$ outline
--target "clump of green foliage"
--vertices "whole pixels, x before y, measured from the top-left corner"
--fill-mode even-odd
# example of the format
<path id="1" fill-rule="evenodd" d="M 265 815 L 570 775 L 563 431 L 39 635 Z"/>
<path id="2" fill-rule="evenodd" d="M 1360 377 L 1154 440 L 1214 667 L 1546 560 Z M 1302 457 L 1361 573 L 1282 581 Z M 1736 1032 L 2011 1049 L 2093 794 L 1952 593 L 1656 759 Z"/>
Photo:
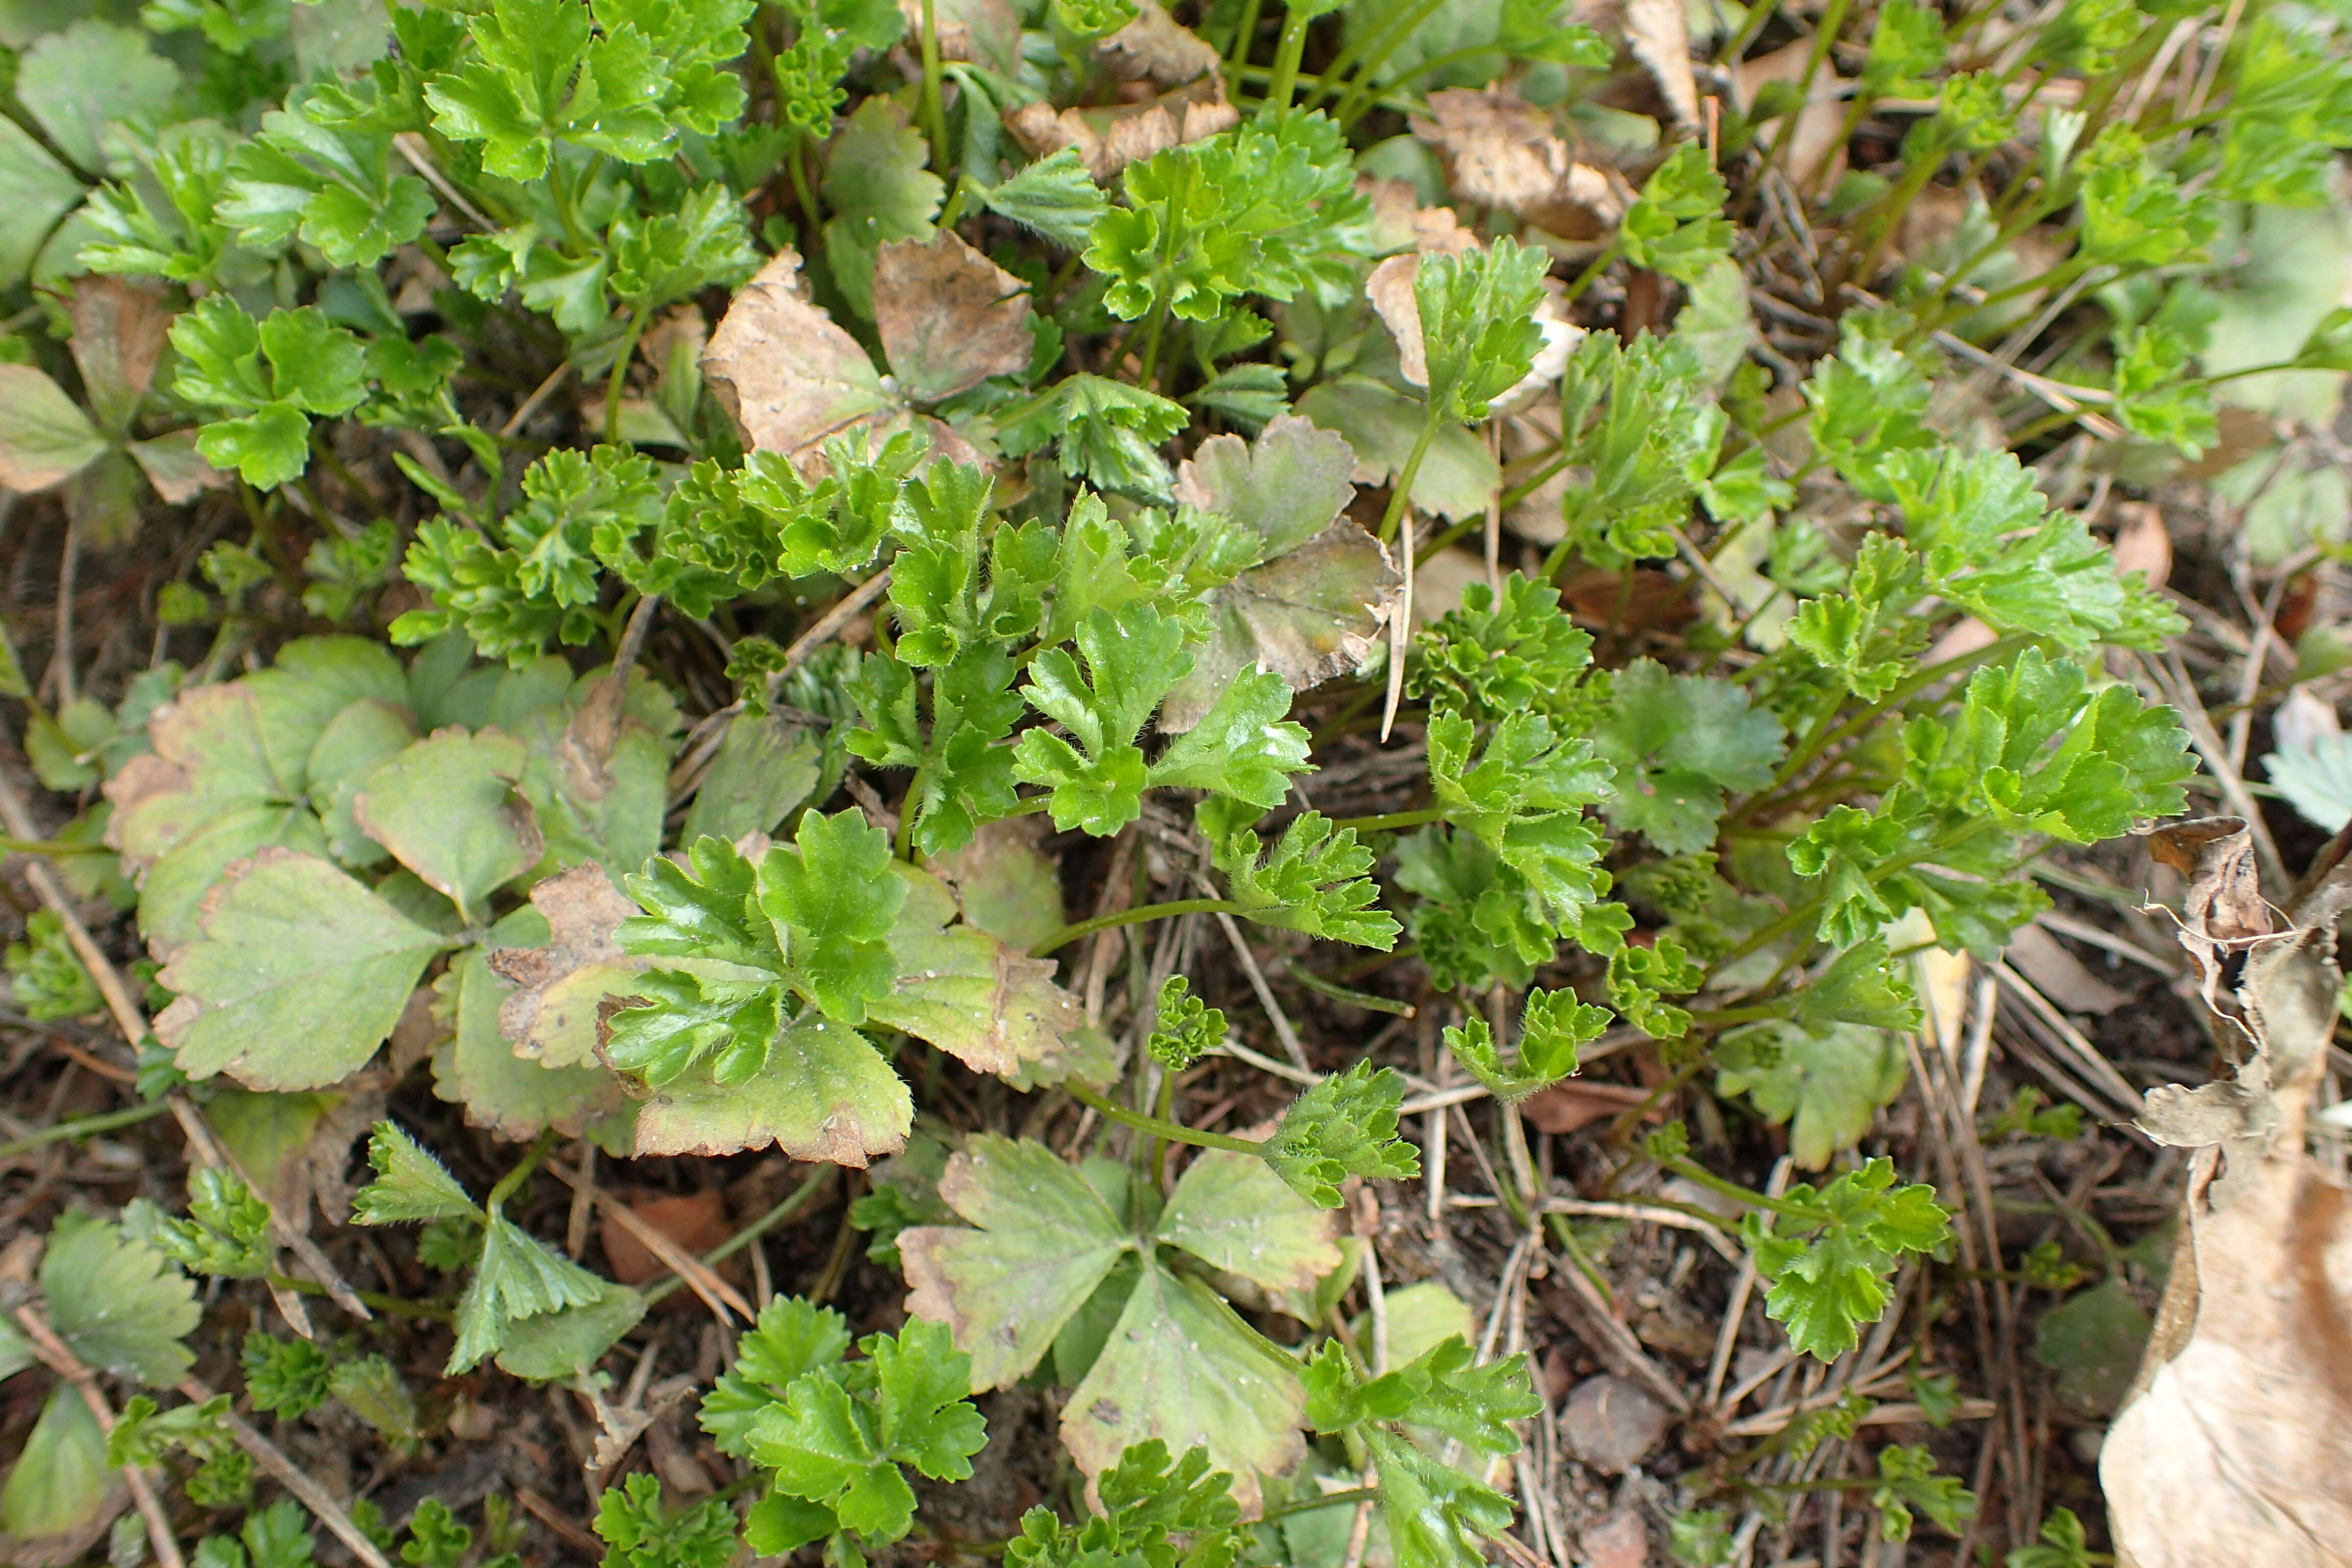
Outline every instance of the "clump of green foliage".
<path id="1" fill-rule="evenodd" d="M 1522 1363 L 1440 1334 L 1391 1366 L 1340 1315 L 1358 1262 L 1330 1223 L 1352 1187 L 1416 1176 L 1403 1074 L 1370 1058 L 1320 1062 L 1255 1137 L 1190 1126 L 1181 1091 L 1236 1030 L 1183 976 L 1064 968 L 1109 931 L 1213 915 L 1348 1005 L 1456 1008 L 1441 1039 L 1522 1157 L 1517 1111 L 1612 1029 L 1813 1173 L 1774 1196 L 1695 1159 L 1677 1122 L 1637 1156 L 1737 1203 L 1770 1318 L 1824 1361 L 1853 1349 L 1906 1263 L 1943 1257 L 1947 1211 L 1860 1145 L 1903 1084 L 1916 949 L 1993 954 L 2043 908 L 2038 858 L 2183 809 L 2194 765 L 2176 716 L 2109 672 L 2182 624 L 2076 508 L 2084 472 L 2145 482 L 2220 445 L 2225 404 L 2272 412 L 2352 363 L 2340 282 L 2303 294 L 2260 275 L 2263 247 L 2330 208 L 2352 73 L 2330 17 L 2266 6 L 2178 58 L 2163 39 L 2202 11 L 2075 1 L 1992 47 L 1984 12 L 1895 1 L 1830 7 L 1804 69 L 1693 136 L 1688 70 L 1543 0 L 1212 5 L 1188 28 L 1150 0 L 1053 0 L 914 12 L 878 0 L 483 0 L 464 6 L 163 0 L 1 33 L 12 94 L 0 110 L 0 483 L 63 506 L 79 551 L 170 525 L 213 541 L 156 598 L 157 660 L 110 704 L 0 671 L 42 782 L 86 807 L 44 850 L 80 895 L 130 910 L 157 964 L 152 1083 L 307 1101 L 368 1071 L 429 987 L 432 1092 L 526 1152 L 481 1198 L 394 1120 L 375 1126 L 354 1223 L 416 1226 L 415 1257 L 447 1286 L 448 1372 L 588 1380 L 647 1307 L 509 1217 L 557 1139 L 628 1157 L 749 1151 L 877 1168 L 852 1216 L 910 1286 L 907 1326 L 859 1341 L 826 1309 L 773 1301 L 700 1410 L 721 1451 L 761 1478 L 743 1539 L 852 1567 L 918 1529 L 914 1484 L 964 1478 L 988 1437 L 970 1394 L 1033 1379 L 1064 1389 L 1062 1436 L 1099 1507 L 1024 1519 L 1011 1563 L 1297 1561 L 1310 1476 L 1367 1473 L 1399 1568 L 1468 1568 L 1513 1517 L 1487 1467 L 1539 1406 Z M 230 1172 L 201 1169 L 179 1215 L 60 1220 L 40 1280 L 52 1322 L 90 1366 L 154 1390 L 187 1371 L 193 1273 L 287 1289 L 268 1203 Z M 163 1409 L 142 1393 L 106 1443 L 71 1397 L 45 1405 L 17 1475 L 182 1464 L 190 1501 L 242 1506 L 254 1479 L 213 1401 Z M 293 1421 L 336 1403 L 398 1448 L 424 1442 L 417 1403 L 386 1357 L 260 1332 L 243 1352 L 248 1402 Z M 595 1529 L 630 1568 L 718 1568 L 738 1538 L 731 1504 L 670 1509 L 636 1476 L 604 1495 Z M 939 1055 L 1086 1115 L 1080 1148 L 936 1122 Z M 97 987 L 46 910 L 5 956 L 16 1008 L 46 1024 L 99 1012 Z M 1032 815 L 1162 877 L 1066 921 L 1064 869 L 1016 830 Z M 1306 804 L 1319 772 L 1377 737 L 1418 760 L 1392 809 L 1339 818 Z M 1805 226 L 1806 343 L 1759 329 L 1764 203 Z M 1892 1539 L 1973 1506 L 1917 1449 L 1885 1449 L 1872 1502 Z M 301 1568 L 310 1538 L 278 1503 L 202 1543 L 206 1568 Z M 1718 5 L 1696 46 L 1726 68 L 1795 40 L 1776 8 Z M 63 1535 L 103 1499 L 9 1482 L 0 1527 Z M 1608 158 L 1627 200 L 1504 180 L 1494 139 L 1528 168 Z M 1421 566 L 1492 527 L 1496 564 L 1438 606 Z M 413 1524 L 404 1562 L 455 1568 L 477 1548 L 446 1510 Z M 1845 68 L 1839 145 L 1797 167 L 1798 121 Z M 1998 1132 L 2066 1137 L 2074 1124 L 2021 1099 Z M 1730 1550 L 1704 1510 L 1675 1526 L 1685 1562 Z M 1964 215 L 1934 246 L 1906 238 L 1938 196 Z M 1663 120 L 1611 108 L 1656 72 Z M 2080 1551 L 2070 1514 L 2026 1555 Z"/>

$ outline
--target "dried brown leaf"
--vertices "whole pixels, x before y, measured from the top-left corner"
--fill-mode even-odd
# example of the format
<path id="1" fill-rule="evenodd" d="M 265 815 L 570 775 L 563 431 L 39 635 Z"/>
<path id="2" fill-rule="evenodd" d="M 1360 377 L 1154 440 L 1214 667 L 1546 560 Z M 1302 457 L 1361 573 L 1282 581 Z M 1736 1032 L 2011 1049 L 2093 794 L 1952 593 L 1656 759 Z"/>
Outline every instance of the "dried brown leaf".
<path id="1" fill-rule="evenodd" d="M 1007 77 L 1018 74 L 1021 21 L 1010 0 L 934 0 L 933 17 L 941 59 L 976 62 Z M 921 0 L 898 0 L 910 45 L 919 40 L 923 25 Z"/>
<path id="2" fill-rule="evenodd" d="M 1013 375 L 1026 370 L 1034 351 L 1034 333 L 1028 324 L 1030 300 L 1026 286 L 972 248 L 951 231 L 943 229 L 928 241 L 893 241 L 880 247 L 875 282 L 875 316 L 883 348 L 902 390 L 918 403 L 936 403 L 979 385 L 991 375 Z"/>
<path id="3" fill-rule="evenodd" d="M 2141 1372 L 2102 1446 L 2100 1468 L 2120 1563 L 2145 1568 L 2312 1568 L 2343 1563 L 2352 1534 L 2352 1193 L 2305 1152 L 2305 1117 L 2327 1063 L 2342 983 L 2335 960 L 2336 919 L 2352 898 L 2352 878 L 2338 859 L 2298 901 L 2287 931 L 2269 935 L 2270 913 L 2254 893 L 2243 825 L 2223 818 L 2153 848 L 2169 863 L 2195 868 L 2182 932 L 2244 931 L 2252 949 L 2234 998 L 2253 1050 L 2233 1079 L 2187 1090 L 2171 1086 L 2152 1095 L 2140 1124 L 2163 1140 L 2192 1148 L 2180 1240 Z"/>
<path id="4" fill-rule="evenodd" d="M 2140 571 L 2148 588 L 2161 588 L 2168 578 L 2173 558 L 2172 543 L 2161 508 L 2151 502 L 2122 502 L 2116 507 L 2119 521 L 2113 550 L 2115 569 L 2119 574 Z"/>
<path id="5" fill-rule="evenodd" d="M 702 367 L 713 391 L 733 416 L 749 449 L 781 453 L 800 461 L 827 437 L 900 411 L 863 348 L 802 290 L 799 253 L 787 246 L 738 293 L 703 355 Z"/>
<path id="6" fill-rule="evenodd" d="M 1574 162 L 1566 142 L 1554 133 L 1551 118 L 1508 89 L 1445 89 L 1428 95 L 1428 115 L 1412 120 L 1412 133 L 1436 149 L 1447 168 L 1451 187 L 1471 205 L 1503 208 L 1562 238 L 1574 241 L 1598 240 L 1613 230 L 1623 215 L 1626 193 L 1604 171 Z"/>
<path id="7" fill-rule="evenodd" d="M 2128 994 L 2102 981 L 2042 926 L 2029 923 L 2013 932 L 2004 955 L 2007 962 L 2053 1004 L 2065 1012 L 2104 1015 L 2112 1012 L 2131 999 Z"/>
<path id="8" fill-rule="evenodd" d="M 1226 131 L 1240 122 L 1238 111 L 1224 97 L 1221 80 L 1208 78 L 1140 103 L 1055 111 L 1049 103 L 1036 102 L 1005 112 L 1005 123 L 1018 142 L 1034 157 L 1045 157 L 1065 147 L 1074 148 L 1097 182 L 1111 179 L 1129 163 Z"/>
<path id="9" fill-rule="evenodd" d="M 1376 266 L 1365 283 L 1365 292 L 1375 311 L 1392 335 L 1398 351 L 1400 374 L 1413 386 L 1428 384 L 1425 346 L 1414 289 L 1419 266 L 1418 253 L 1391 257 Z"/>
<path id="10" fill-rule="evenodd" d="M 1628 50 L 1651 75 L 1676 126 L 1686 129 L 1696 128 L 1700 119 L 1697 91 L 1691 61 L 1686 14 L 1681 0 L 1625 0 L 1618 21 Z"/>
<path id="11" fill-rule="evenodd" d="M 639 912 L 635 903 L 614 888 L 602 867 L 589 861 L 534 885 L 529 898 L 550 925 L 551 940 L 542 948 L 498 948 L 488 958 L 492 971 L 520 987 L 500 1005 L 498 1027 L 520 1056 L 552 1067 L 574 1066 L 593 1058 L 598 1007 L 604 996 L 624 993 L 630 975 L 645 967 L 645 961 L 625 953 L 612 939 L 617 924 Z"/>
<path id="12" fill-rule="evenodd" d="M 1216 49 L 1174 20 L 1155 0 L 1139 0 L 1136 19 L 1096 45 L 1096 56 L 1113 77 L 1129 81 L 1147 79 L 1170 88 L 1202 79 L 1216 69 L 1222 59 Z"/>
<path id="13" fill-rule="evenodd" d="M 1369 226 L 1376 252 L 1412 251 L 1459 254 L 1479 247 L 1476 234 L 1460 223 L 1454 211 L 1449 206 L 1426 207 L 1420 205 L 1415 187 L 1403 180 L 1376 180 L 1367 176 L 1359 178 L 1357 189 L 1370 203 L 1371 214 Z"/>
<path id="14" fill-rule="evenodd" d="M 117 278 L 85 277 L 76 280 L 70 308 L 74 328 L 68 347 L 82 375 L 91 410 L 102 426 L 119 431 L 127 429 L 132 416 L 151 386 L 174 312 L 160 296 Z"/>

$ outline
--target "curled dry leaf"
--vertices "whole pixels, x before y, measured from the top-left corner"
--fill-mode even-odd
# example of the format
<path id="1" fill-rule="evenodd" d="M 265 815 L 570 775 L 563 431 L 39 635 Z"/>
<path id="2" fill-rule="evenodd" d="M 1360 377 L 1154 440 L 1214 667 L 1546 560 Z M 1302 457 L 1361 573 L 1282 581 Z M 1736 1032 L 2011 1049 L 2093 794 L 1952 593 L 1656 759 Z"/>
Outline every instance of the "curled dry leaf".
<path id="1" fill-rule="evenodd" d="M 2199 869 L 2181 915 L 2184 944 L 2202 967 L 2220 942 L 2264 940 L 2248 954 L 2231 1023 L 2249 1036 L 2251 1052 L 2232 1080 L 2153 1091 L 2139 1124 L 2158 1141 L 2192 1149 L 2181 1233 L 2142 1368 L 2103 1446 L 2100 1466 L 2119 1562 L 2143 1568 L 2307 1568 L 2341 1563 L 2352 1532 L 2352 1193 L 2305 1152 L 2305 1115 L 2326 1065 L 2342 981 L 2335 961 L 2337 920 L 2352 899 L 2352 869 L 2334 859 L 2296 903 L 2284 932 L 2268 933 L 2269 913 L 2252 890 L 2242 825 L 2222 818 L 2159 854 L 2185 850 Z"/>
<path id="2" fill-rule="evenodd" d="M 1056 111 L 1042 100 L 1005 112 L 1005 124 L 1030 156 L 1042 158 L 1066 147 L 1075 149 L 1097 182 L 1113 178 L 1129 163 L 1229 130 L 1239 122 L 1238 110 L 1225 99 L 1221 80 L 1209 77 L 1142 103 Z"/>
<path id="3" fill-rule="evenodd" d="M 2224 816 L 2184 822 L 2154 829 L 2147 836 L 2150 857 L 2186 876 L 2189 884 L 2178 919 L 2179 938 L 2199 974 L 2201 998 L 2217 1016 L 2236 1025 L 2224 1037 L 2244 1033 L 2233 1004 L 2219 993 L 2229 959 L 2273 938 L 2275 931 L 2270 906 L 2262 894 L 2251 832 L 2242 819 Z"/>
<path id="4" fill-rule="evenodd" d="M 551 1068 L 578 1065 L 594 1058 L 599 1005 L 605 996 L 624 993 L 631 974 L 646 967 L 646 960 L 624 953 L 612 938 L 620 921 L 639 913 L 635 904 L 614 888 L 602 867 L 589 861 L 536 884 L 530 892 L 530 902 L 548 921 L 551 937 L 543 948 L 500 948 L 488 954 L 489 968 L 519 987 L 499 1007 L 499 1029 L 521 1057 Z"/>
<path id="5" fill-rule="evenodd" d="M 702 358 L 703 372 L 751 450 L 779 452 L 801 463 L 828 437 L 900 411 L 861 345 L 804 295 L 799 253 L 787 246 L 736 295 Z"/>
<path id="6" fill-rule="evenodd" d="M 946 229 L 926 241 L 894 241 L 880 247 L 875 283 L 876 319 L 884 351 L 903 392 L 919 403 L 937 403 L 976 386 L 992 375 L 1015 375 L 1028 367 L 1035 336 L 1028 324 L 1030 300 L 1026 286 Z"/>
<path id="7" fill-rule="evenodd" d="M 1154 0 L 1139 0 L 1138 16 L 1125 26 L 1096 46 L 1096 57 L 1113 76 L 1128 81 L 1148 79 L 1165 87 L 1181 86 L 1207 77 L 1218 68 L 1221 58 L 1215 49 L 1176 21 Z"/>
<path id="8" fill-rule="evenodd" d="M 1412 134 L 1437 149 L 1447 168 L 1451 188 L 1473 205 L 1501 207 L 1564 239 L 1584 242 L 1604 238 L 1622 219 L 1629 194 L 1603 170 L 1573 162 L 1566 142 L 1554 134 L 1549 116 L 1507 89 L 1445 89 L 1428 95 L 1428 115 L 1411 120 Z"/>
<path id="9" fill-rule="evenodd" d="M 1579 8 L 1579 18 L 1621 36 L 1624 47 L 1653 79 L 1666 109 L 1677 128 L 1695 129 L 1700 120 L 1697 90 L 1691 61 L 1686 14 L 1680 0 L 1589 0 Z"/>

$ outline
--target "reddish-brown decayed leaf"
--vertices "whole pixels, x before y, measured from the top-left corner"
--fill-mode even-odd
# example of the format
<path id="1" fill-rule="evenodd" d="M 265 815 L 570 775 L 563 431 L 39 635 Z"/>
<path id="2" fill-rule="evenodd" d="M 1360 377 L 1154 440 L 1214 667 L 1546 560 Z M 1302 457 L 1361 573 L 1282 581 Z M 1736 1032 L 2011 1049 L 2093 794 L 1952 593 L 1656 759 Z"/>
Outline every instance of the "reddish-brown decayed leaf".
<path id="1" fill-rule="evenodd" d="M 727 1241 L 732 1234 L 724 1193 L 715 1188 L 685 1194 L 667 1194 L 632 1200 L 626 1205 L 634 1216 L 688 1254 L 705 1254 Z M 639 1286 L 668 1271 L 653 1251 L 608 1215 L 600 1225 L 600 1238 L 614 1277 L 623 1285 Z"/>
<path id="2" fill-rule="evenodd" d="M 1566 1133 L 1622 1114 L 1652 1100 L 1652 1091 L 1634 1086 L 1569 1080 L 1540 1090 L 1523 1101 L 1520 1108 L 1528 1121 L 1546 1133 Z M 1663 1100 L 1651 1108 L 1644 1120 L 1662 1122 L 1666 1112 Z"/>
<path id="3" fill-rule="evenodd" d="M 894 241 L 880 247 L 874 288 L 876 321 L 885 353 L 902 390 L 917 403 L 937 403 L 969 390 L 992 375 L 1013 375 L 1028 368 L 1035 336 L 1027 323 L 1031 304 L 1026 286 L 946 229 L 927 241 Z"/>

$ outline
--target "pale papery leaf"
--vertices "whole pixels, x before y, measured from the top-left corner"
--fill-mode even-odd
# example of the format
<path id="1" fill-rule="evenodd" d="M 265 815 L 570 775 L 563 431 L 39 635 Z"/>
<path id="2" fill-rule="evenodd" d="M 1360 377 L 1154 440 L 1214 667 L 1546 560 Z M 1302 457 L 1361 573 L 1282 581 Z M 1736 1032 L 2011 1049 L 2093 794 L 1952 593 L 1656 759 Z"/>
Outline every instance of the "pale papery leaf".
<path id="1" fill-rule="evenodd" d="M 1178 23 L 1154 0 L 1138 0 L 1138 15 L 1127 26 L 1096 44 L 1096 56 L 1114 77 L 1129 81 L 1148 79 L 1167 87 L 1181 86 L 1204 78 L 1218 69 L 1222 58 L 1216 49 Z"/>
<path id="2" fill-rule="evenodd" d="M 82 375 L 85 391 L 98 422 L 107 429 L 124 432 L 150 388 L 173 314 L 161 296 L 121 279 L 87 276 L 76 281 L 69 309 L 75 329 L 68 345 Z"/>
<path id="3" fill-rule="evenodd" d="M 1697 90 L 1691 61 L 1687 17 L 1679 0 L 1623 0 L 1618 19 L 1627 50 L 1651 75 L 1676 126 L 1696 127 L 1701 120 Z"/>
<path id="4" fill-rule="evenodd" d="M 2191 1155 L 2182 1229 L 2141 1370 L 2101 1448 L 2100 1471 L 2118 1554 L 2147 1568 L 2315 1568 L 2336 1560 L 2352 1530 L 2352 1401 L 2340 1373 L 2340 1328 L 2352 1310 L 2339 1260 L 2352 1254 L 2352 1205 L 2343 1183 L 2307 1153 L 2304 1120 L 2327 1064 L 2341 982 L 2334 958 L 2337 921 L 2352 895 L 2352 879 L 2339 862 L 2291 910 L 2292 931 L 2250 952 L 2237 993 L 2245 1022 L 2225 1014 L 2219 1026 L 2248 1035 L 2252 1055 L 2226 1084 L 2231 1113 L 2203 1130 L 2175 1128 L 2185 1142 L 2210 1131 L 2219 1142 Z M 2160 1124 L 2190 1097 L 2177 1092 L 2145 1119 Z M 2233 825 L 2207 842 L 2232 844 L 2242 830 Z M 2184 925 L 2210 923 L 2184 909 Z"/>
<path id="5" fill-rule="evenodd" d="M 1429 93 L 1426 115 L 1412 119 L 1412 134 L 1438 150 L 1453 188 L 1469 205 L 1501 207 L 1562 238 L 1578 242 L 1603 238 L 1614 230 L 1633 195 L 1621 178 L 1601 168 L 1577 162 L 1546 114 L 1508 89 L 1446 89 Z"/>
<path id="6" fill-rule="evenodd" d="M 1240 113 L 1224 97 L 1221 83 L 1207 78 L 1145 102 L 1102 109 L 1067 109 L 1056 112 L 1050 104 L 1036 101 L 1005 114 L 1006 124 L 1017 142 L 1034 157 L 1042 158 L 1066 147 L 1075 150 L 1097 181 L 1109 181 L 1130 163 L 1145 159 L 1171 147 L 1198 141 L 1237 126 Z"/>
<path id="7" fill-rule="evenodd" d="M 1158 725 L 1168 733 L 1182 733 L 1200 722 L 1234 674 L 1253 668 L 1279 675 L 1296 692 L 1362 668 L 1381 646 L 1381 631 L 1402 589 L 1402 576 L 1384 548 L 1352 520 L 1342 518 L 1295 550 L 1245 572 L 1211 596 L 1211 637 L 1195 649 L 1193 667 L 1162 702 Z"/>
<path id="8" fill-rule="evenodd" d="M 786 247 L 738 293 L 701 359 L 704 374 L 738 425 L 748 448 L 801 458 L 831 436 L 880 421 L 900 409 L 862 347 L 804 294 L 799 253 Z"/>
<path id="9" fill-rule="evenodd" d="M 937 403 L 975 387 L 991 376 L 1014 376 L 1028 369 L 1035 336 L 1026 321 L 1032 309 L 1027 287 L 948 230 L 926 241 L 892 241 L 880 247 L 875 280 L 875 316 L 883 348 L 901 389 L 917 403 Z"/>

